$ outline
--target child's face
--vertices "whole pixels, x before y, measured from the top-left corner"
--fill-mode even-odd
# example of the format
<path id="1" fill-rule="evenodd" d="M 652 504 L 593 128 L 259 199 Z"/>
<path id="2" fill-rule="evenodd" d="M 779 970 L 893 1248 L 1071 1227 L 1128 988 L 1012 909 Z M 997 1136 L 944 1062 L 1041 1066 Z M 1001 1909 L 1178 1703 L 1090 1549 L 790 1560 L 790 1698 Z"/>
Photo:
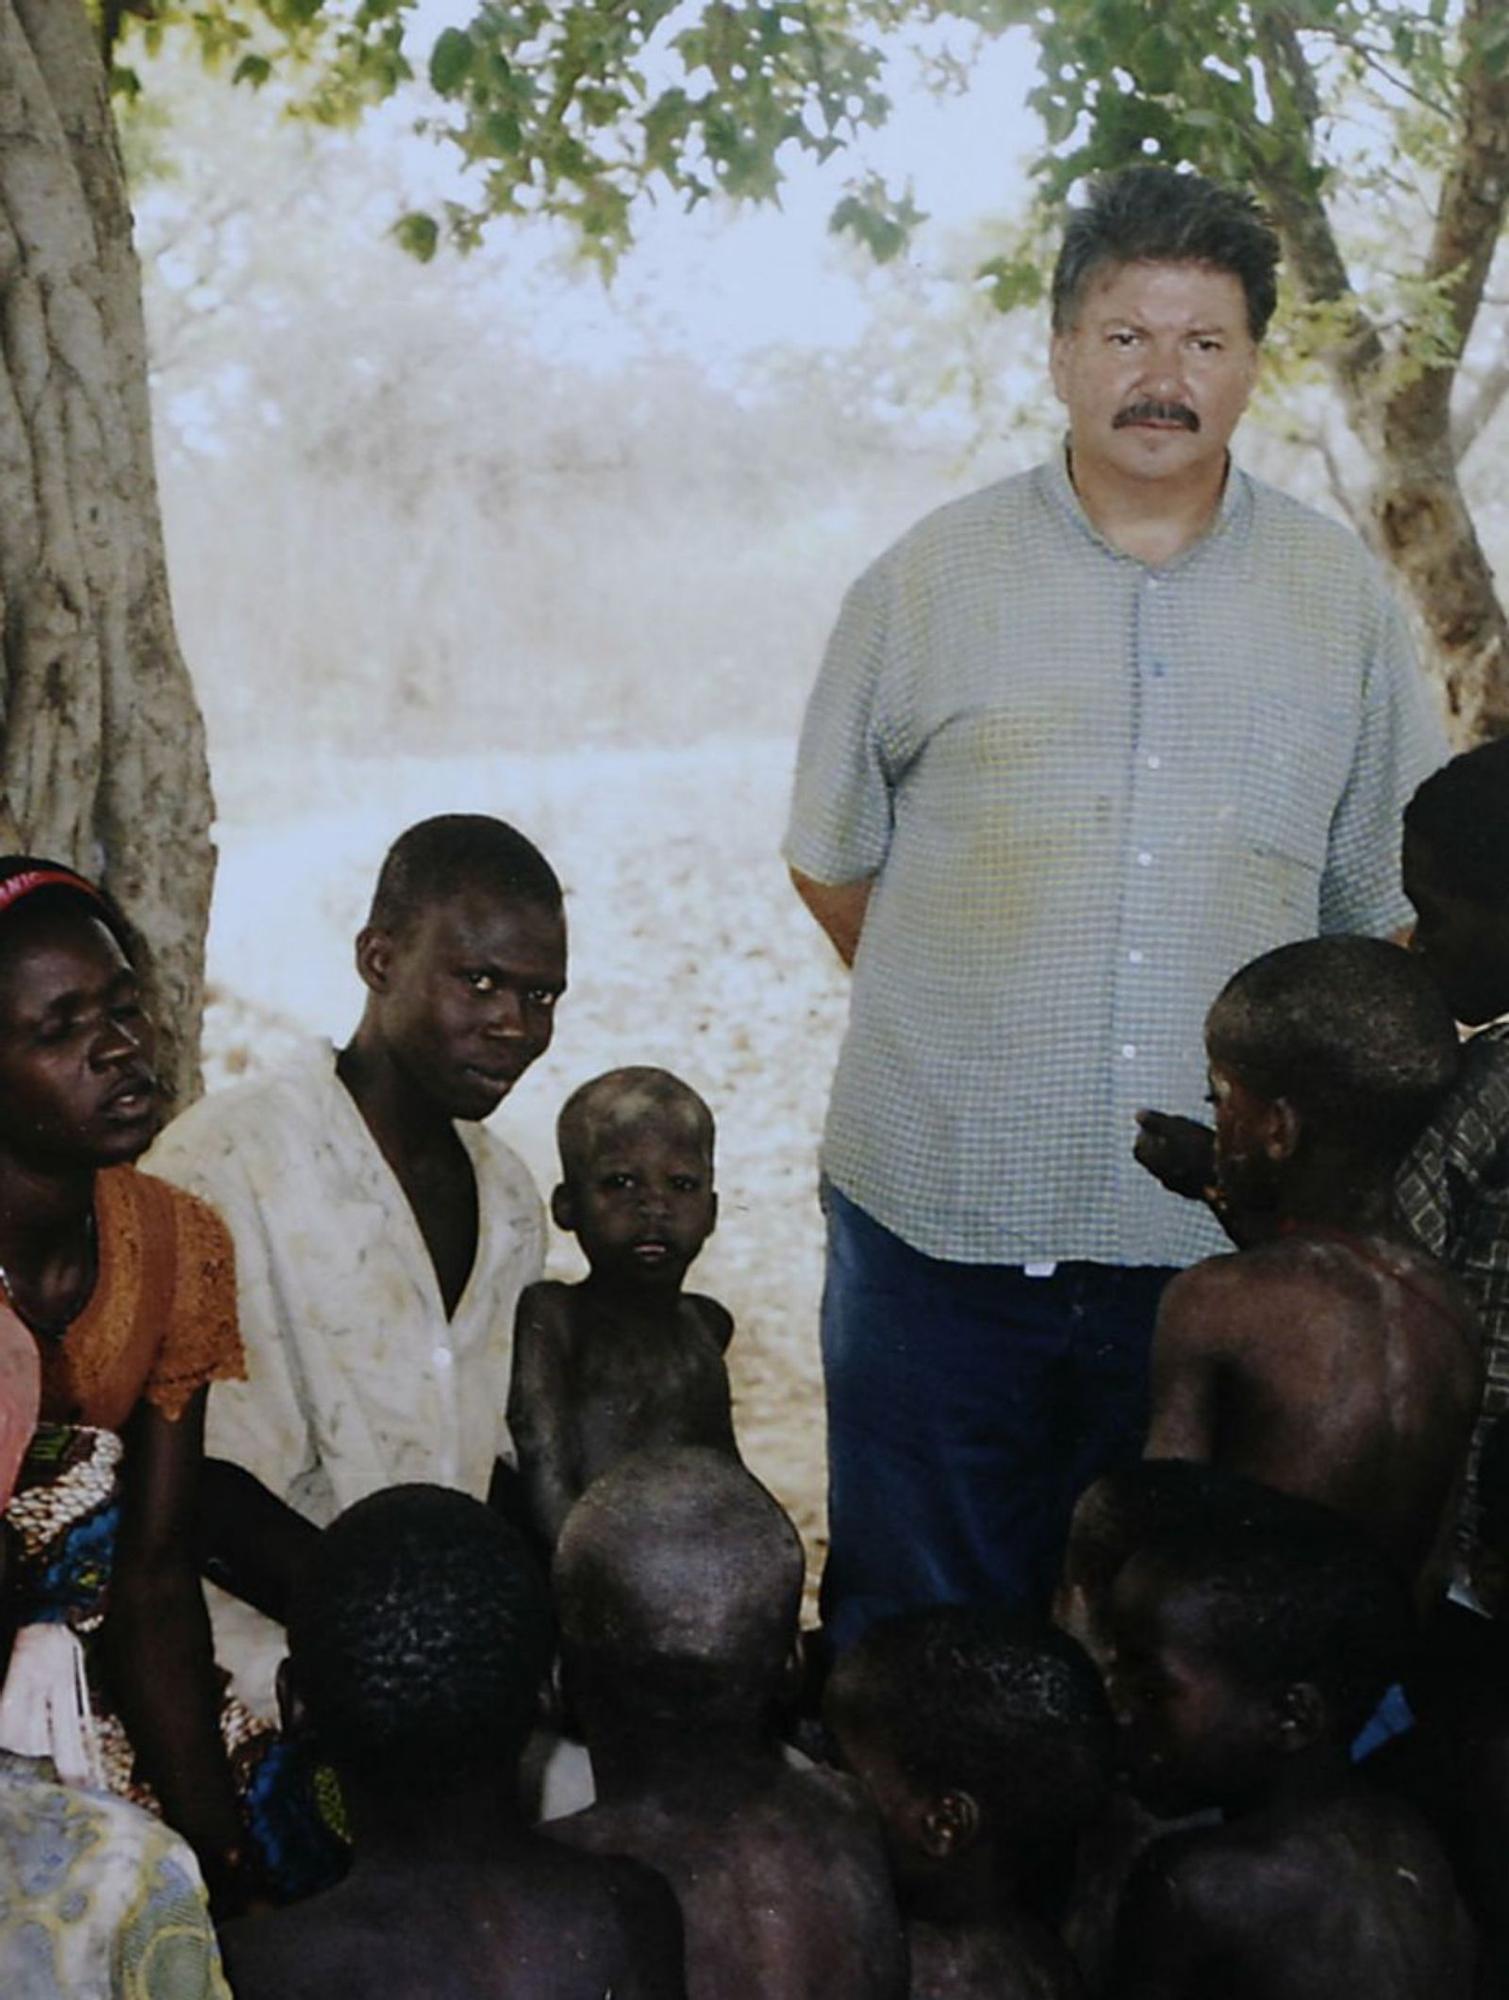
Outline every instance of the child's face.
<path id="1" fill-rule="evenodd" d="M 1119 1727 L 1121 1759 L 1133 1793 L 1151 1810 L 1168 1817 L 1215 1805 L 1235 1806 L 1260 1794 L 1272 1777 L 1277 1751 L 1273 1703 L 1244 1686 L 1209 1651 L 1206 1608 L 1187 1586 L 1165 1584 L 1154 1565 L 1135 1557 L 1116 1580 L 1110 1609 L 1113 1650 L 1108 1686 Z"/>
<path id="2" fill-rule="evenodd" d="M 569 1222 L 594 1273 L 655 1285 L 678 1285 L 715 1225 L 716 1209 L 711 1157 L 693 1121 L 657 1111 L 620 1122 L 607 1120 L 595 1137 L 581 1172 L 567 1187 Z"/>
<path id="3" fill-rule="evenodd" d="M 837 1745 L 844 1766 L 868 1796 L 879 1819 L 891 1872 L 903 1888 L 935 1872 L 938 1857 L 932 1853 L 927 1836 L 927 1820 L 933 1800 L 907 1776 L 895 1751 L 850 1694 L 841 1662 L 831 1678 L 824 1703 L 824 1722 Z"/>
<path id="4" fill-rule="evenodd" d="M 1422 957 L 1459 1023 L 1476 1027 L 1509 1011 L 1509 911 L 1479 904 L 1454 891 L 1444 879 L 1428 846 L 1406 831 L 1403 844 L 1402 886 L 1416 916 L 1410 947 Z"/>
<path id="5" fill-rule="evenodd" d="M 1245 1209 L 1270 1207 L 1276 1193 L 1277 1166 L 1264 1144 L 1272 1122 L 1270 1105 L 1253 1091 L 1221 1057 L 1217 1043 L 1208 1043 L 1209 1100 L 1212 1106 L 1215 1132 L 1214 1159 L 1217 1184 L 1234 1203 Z"/>

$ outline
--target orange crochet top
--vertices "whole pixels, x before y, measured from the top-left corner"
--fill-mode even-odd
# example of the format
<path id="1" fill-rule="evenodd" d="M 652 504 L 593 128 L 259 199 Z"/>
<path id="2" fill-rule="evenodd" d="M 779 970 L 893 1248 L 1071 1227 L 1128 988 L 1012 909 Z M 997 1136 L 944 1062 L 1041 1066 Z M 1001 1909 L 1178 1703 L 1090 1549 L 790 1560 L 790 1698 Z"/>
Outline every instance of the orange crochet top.
<path id="1" fill-rule="evenodd" d="M 219 1214 L 197 1198 L 130 1166 L 103 1169 L 96 1175 L 97 1279 L 89 1302 L 60 1339 L 38 1340 L 42 1363 L 42 1418 L 120 1430 L 143 1395 L 170 1420 L 177 1421 L 197 1390 L 215 1379 L 245 1379 L 245 1366 L 237 1318 L 233 1247 Z"/>

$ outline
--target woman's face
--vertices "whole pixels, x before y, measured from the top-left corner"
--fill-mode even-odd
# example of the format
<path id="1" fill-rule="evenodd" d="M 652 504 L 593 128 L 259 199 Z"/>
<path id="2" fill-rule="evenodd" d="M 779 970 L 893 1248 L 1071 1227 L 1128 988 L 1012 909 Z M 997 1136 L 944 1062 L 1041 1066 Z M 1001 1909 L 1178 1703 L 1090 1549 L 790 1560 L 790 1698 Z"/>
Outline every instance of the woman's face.
<path id="1" fill-rule="evenodd" d="M 153 1065 L 156 1034 L 142 1007 L 136 974 L 106 924 L 83 908 L 57 905 L 15 912 L 0 929 L 0 1152 L 36 1168 L 101 1167 L 133 1161 L 146 1149 L 162 1122 L 161 1096 Z"/>

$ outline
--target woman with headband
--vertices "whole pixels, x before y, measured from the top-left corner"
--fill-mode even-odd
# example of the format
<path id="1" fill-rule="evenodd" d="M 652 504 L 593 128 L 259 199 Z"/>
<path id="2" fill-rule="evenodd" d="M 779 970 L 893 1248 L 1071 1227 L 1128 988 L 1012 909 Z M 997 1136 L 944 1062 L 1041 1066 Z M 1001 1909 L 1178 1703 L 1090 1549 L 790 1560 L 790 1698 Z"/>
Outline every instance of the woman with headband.
<path id="1" fill-rule="evenodd" d="M 0 1703 L 0 1747 L 55 1757 L 65 1777 L 155 1797 L 163 1815 L 194 1847 L 211 1891 L 225 1908 L 246 1900 L 248 1837 L 221 1734 L 220 1702 L 196 1557 L 196 1508 L 207 1384 L 243 1374 L 229 1236 L 210 1208 L 133 1168 L 162 1122 L 152 1024 L 144 1012 L 123 922 L 102 893 L 71 869 L 29 857 L 0 858 L 0 1297 L 30 1330 L 41 1370 L 41 1420 L 7 1513 L 22 1542 L 21 1628 Z"/>

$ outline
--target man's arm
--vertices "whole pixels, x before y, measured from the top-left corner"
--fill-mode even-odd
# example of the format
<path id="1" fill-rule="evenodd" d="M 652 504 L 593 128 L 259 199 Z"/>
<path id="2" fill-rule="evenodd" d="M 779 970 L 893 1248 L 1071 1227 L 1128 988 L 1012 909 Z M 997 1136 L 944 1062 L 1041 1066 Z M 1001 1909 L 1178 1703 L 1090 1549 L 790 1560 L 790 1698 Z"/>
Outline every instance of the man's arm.
<path id="1" fill-rule="evenodd" d="M 838 885 L 829 885 L 817 881 L 793 866 L 790 875 L 798 894 L 834 947 L 845 966 L 853 966 L 873 885 L 873 877 Z"/>
<path id="2" fill-rule="evenodd" d="M 1220 1356 L 1213 1331 L 1221 1324 L 1215 1296 L 1226 1289 L 1215 1274 L 1230 1260 L 1220 1258 L 1174 1277 L 1163 1293 L 1153 1338 L 1151 1416 L 1145 1452 L 1147 1458 L 1180 1458 L 1209 1462 L 1213 1456 L 1216 1436 Z"/>

